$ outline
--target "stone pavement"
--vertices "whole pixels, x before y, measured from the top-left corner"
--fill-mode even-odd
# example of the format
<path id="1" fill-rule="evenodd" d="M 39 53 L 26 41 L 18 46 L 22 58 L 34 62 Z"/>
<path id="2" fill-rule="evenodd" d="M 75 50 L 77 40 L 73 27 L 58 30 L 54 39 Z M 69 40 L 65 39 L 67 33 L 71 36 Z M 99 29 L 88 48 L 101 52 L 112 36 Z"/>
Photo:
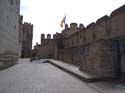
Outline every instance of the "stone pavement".
<path id="1" fill-rule="evenodd" d="M 69 64 L 63 62 L 58 60 L 52 59 L 46 59 L 46 60 L 44 59 L 45 60 L 42 59 L 43 62 L 47 60 L 49 61 L 51 61 L 47 63 L 50 63 L 55 66 L 63 70 L 64 71 L 70 73 L 68 74 L 73 74 L 73 76 L 74 76 L 80 79 L 80 80 L 90 82 L 85 84 L 88 84 L 86 85 L 98 91 L 100 92 L 98 93 L 125 93 L 125 81 L 121 81 L 117 80 L 113 81 L 115 80 L 109 81 L 104 81 L 98 80 L 101 82 L 91 82 L 91 81 L 95 80 L 93 79 L 97 77 L 84 73 L 83 74 L 80 70 L 79 72 L 79 68 L 76 66 Z M 84 79 L 81 79 L 82 78 Z"/>
<path id="2" fill-rule="evenodd" d="M 29 59 L 20 59 L 19 62 L 19 64 L 14 65 L 14 66 L 4 70 L 0 71 L 0 93 L 101 93 L 101 92 L 93 88 L 86 83 L 84 82 L 82 82 L 78 79 L 66 73 L 59 69 L 48 63 L 44 64 L 45 63 L 41 63 L 46 60 L 39 60 L 31 62 L 30 63 Z"/>

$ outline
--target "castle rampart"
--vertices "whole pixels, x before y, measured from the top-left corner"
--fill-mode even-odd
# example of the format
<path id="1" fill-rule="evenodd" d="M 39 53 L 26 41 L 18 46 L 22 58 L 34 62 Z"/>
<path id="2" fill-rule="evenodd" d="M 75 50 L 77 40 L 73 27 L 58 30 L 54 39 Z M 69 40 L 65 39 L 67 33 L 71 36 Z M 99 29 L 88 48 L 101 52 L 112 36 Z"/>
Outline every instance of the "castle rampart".
<path id="1" fill-rule="evenodd" d="M 123 6 L 119 8 L 112 12 L 110 16 L 105 15 L 97 20 L 96 23 L 93 22 L 86 27 L 81 30 L 77 27 L 77 31 L 71 34 L 65 38 L 63 38 L 64 49 L 61 50 L 61 53 L 58 53 L 60 59 L 65 61 L 67 62 L 71 62 L 75 64 L 80 64 L 80 69 L 85 72 L 97 75 L 101 77 L 115 77 L 120 76 L 120 73 L 123 72 L 124 74 L 125 70 L 125 63 L 124 65 L 125 59 L 124 61 L 125 53 L 125 43 L 123 42 L 125 39 L 125 25 L 124 27 L 125 21 L 125 5 L 123 5 Z M 68 30 L 69 28 L 71 33 L 72 32 L 72 28 L 71 30 L 69 26 Z M 62 33 L 62 34 L 66 35 L 63 33 Z M 121 71 L 120 69 L 121 67 Z"/>
<path id="2" fill-rule="evenodd" d="M 124 44 L 125 38 L 125 5 L 123 5 L 123 6 L 113 11 L 110 16 L 108 16 L 106 15 L 98 19 L 97 20 L 94 24 L 94 22 L 90 23 L 85 29 L 84 25 L 81 24 L 80 23 L 78 28 L 76 23 L 71 23 L 69 28 L 67 24 L 66 23 L 65 28 L 59 36 L 58 38 L 55 36 L 59 34 L 53 35 L 54 39 L 51 39 L 50 37 L 46 39 L 41 37 L 41 46 L 40 44 L 41 50 L 44 49 L 43 51 L 49 54 L 46 54 L 47 57 L 50 57 L 47 55 L 51 54 L 53 55 L 58 54 L 55 56 L 59 59 L 70 63 L 77 64 L 80 66 L 80 70 L 82 71 L 96 75 L 100 77 L 120 77 L 121 74 L 125 74 L 125 42 Z M 58 45 L 61 45 L 61 48 L 57 48 Z M 49 51 L 54 50 L 53 52 L 48 52 L 48 49 Z M 47 47 L 45 50 L 46 45 Z M 53 57 L 54 59 L 54 56 L 50 56 Z M 53 41 L 53 45 L 52 43 Z"/>

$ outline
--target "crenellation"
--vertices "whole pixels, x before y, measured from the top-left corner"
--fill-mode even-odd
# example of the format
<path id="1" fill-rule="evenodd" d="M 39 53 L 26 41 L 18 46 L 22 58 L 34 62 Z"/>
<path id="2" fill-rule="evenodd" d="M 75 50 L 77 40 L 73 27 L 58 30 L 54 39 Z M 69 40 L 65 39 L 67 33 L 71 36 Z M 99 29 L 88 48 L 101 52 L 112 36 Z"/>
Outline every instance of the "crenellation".
<path id="1" fill-rule="evenodd" d="M 113 11 L 110 15 L 110 17 L 113 17 L 118 15 L 122 13 L 123 12 L 125 12 L 125 3 L 124 5 L 117 9 Z"/>
<path id="2" fill-rule="evenodd" d="M 106 15 L 102 17 L 97 20 L 96 23 L 99 23 L 105 21 L 109 19 L 109 17 L 110 16 Z"/>
<path id="3" fill-rule="evenodd" d="M 111 15 L 111 25 L 112 29 L 110 30 L 112 30 L 111 35 L 111 37 L 122 36 L 120 35 L 125 35 L 125 28 L 124 30 L 125 25 L 124 27 L 125 21 L 125 11 L 122 11 L 125 9 L 125 5 L 123 6 L 117 10 L 118 14 L 114 16 Z M 119 11 L 120 12 L 118 12 L 118 11 Z"/>
<path id="4" fill-rule="evenodd" d="M 71 23 L 70 26 L 70 30 L 76 30 L 77 28 L 77 23 Z"/>
<path id="5" fill-rule="evenodd" d="M 53 34 L 53 39 L 56 39 L 57 38 L 56 34 Z"/>
<path id="6" fill-rule="evenodd" d="M 84 25 L 80 23 L 79 25 L 79 29 L 82 30 L 86 29 L 85 28 Z"/>
<path id="7" fill-rule="evenodd" d="M 47 34 L 47 39 L 51 39 L 51 34 Z"/>
<path id="8" fill-rule="evenodd" d="M 41 34 L 41 39 L 45 39 L 45 34 Z"/>
<path id="9" fill-rule="evenodd" d="M 65 23 L 65 29 L 68 29 L 69 28 L 67 23 L 66 25 Z"/>
<path id="10" fill-rule="evenodd" d="M 51 53 L 53 56 L 54 54 L 55 53 L 50 52 L 51 48 L 53 50 L 58 50 L 56 51 L 55 51 L 58 56 L 54 57 L 63 61 L 79 65 L 81 71 L 96 75 L 99 77 L 114 77 L 112 78 L 120 77 L 121 72 L 122 73 L 125 74 L 125 49 L 125 42 L 124 44 L 125 36 L 125 5 L 123 5 L 123 6 L 119 8 L 112 12 L 110 16 L 108 16 L 106 15 L 98 19 L 97 19 L 96 23 L 93 22 L 91 23 L 85 28 L 83 24 L 79 24 L 79 27 L 77 27 L 77 23 L 71 23 L 69 28 L 67 23 L 65 26 L 65 29 L 59 34 L 59 38 L 55 37 L 57 39 L 49 39 L 53 41 L 49 42 L 48 43 L 47 39 L 44 39 L 43 42 L 40 47 L 41 49 L 42 50 L 45 51 L 45 46 L 47 46 L 46 51 L 48 54 Z M 61 45 L 61 49 L 58 48 L 57 45 Z M 42 55 L 43 55 L 42 51 L 38 53 Z M 48 57 L 49 59 L 49 56 L 45 55 Z M 50 43 L 54 42 L 53 43 L 53 44 Z M 58 34 L 54 35 L 55 36 Z"/>

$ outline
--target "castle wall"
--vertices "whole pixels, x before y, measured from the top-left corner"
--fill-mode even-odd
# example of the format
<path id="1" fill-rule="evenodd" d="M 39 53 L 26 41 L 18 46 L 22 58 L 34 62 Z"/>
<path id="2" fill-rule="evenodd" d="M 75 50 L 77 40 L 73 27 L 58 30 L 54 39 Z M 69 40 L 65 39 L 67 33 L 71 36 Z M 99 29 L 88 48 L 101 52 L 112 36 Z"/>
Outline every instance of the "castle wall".
<path id="1" fill-rule="evenodd" d="M 117 40 L 110 39 L 112 40 L 102 40 L 89 44 L 91 45 L 86 46 L 84 54 L 83 59 L 80 66 L 81 66 L 80 68 L 81 70 L 89 73 L 94 74 L 101 77 L 111 77 L 115 76 L 113 77 L 117 76 L 116 73 L 117 75 L 116 71 L 116 68 L 113 67 L 118 66 L 118 59 L 117 54 L 118 56 L 117 49 Z"/>
<path id="2" fill-rule="evenodd" d="M 119 42 L 119 49 L 121 49 L 117 52 L 120 52 L 119 59 L 121 60 L 119 60 L 121 67 L 122 68 L 120 68 L 122 73 L 125 74 L 125 68 L 124 70 L 125 66 L 125 5 L 124 5 L 119 8 L 115 10 L 111 13 L 111 26 L 112 28 L 111 37 L 117 37 Z"/>
<path id="3" fill-rule="evenodd" d="M 76 23 L 71 23 L 70 26 L 70 28 L 66 27 L 62 32 L 63 37 L 68 37 L 73 34 L 79 31 L 79 30 Z"/>
<path id="4" fill-rule="evenodd" d="M 46 45 L 47 46 L 42 46 L 41 48 L 41 46 L 37 48 L 37 56 L 41 58 L 54 58 L 54 46 L 50 46 Z"/>
<path id="5" fill-rule="evenodd" d="M 56 39 L 51 39 L 51 35 L 49 34 L 47 34 L 47 38 L 46 39 L 44 34 L 41 34 L 41 44 L 40 45 L 36 45 L 35 48 L 35 53 L 37 57 L 44 58 L 57 58 L 57 48 Z"/>
<path id="6" fill-rule="evenodd" d="M 107 16 L 104 16 L 101 18 L 97 20 L 95 28 L 96 28 L 95 31 L 95 40 L 105 39 L 110 38 L 111 28 L 110 18 L 106 15 Z"/>
<path id="7" fill-rule="evenodd" d="M 84 41 L 85 35 L 84 37 L 85 31 L 82 30 L 82 32 L 81 30 L 77 36 L 79 37 L 76 39 L 80 40 L 78 42 L 78 46 L 84 45 Z M 76 43 L 75 45 L 77 45 Z"/>
<path id="8" fill-rule="evenodd" d="M 124 27 L 125 21 L 125 5 L 123 5 L 123 6 L 119 8 L 112 12 L 110 16 L 104 16 L 97 20 L 96 23 L 92 23 L 86 27 L 83 31 L 79 31 L 71 35 L 67 38 L 63 39 L 64 47 L 65 48 L 61 50 L 61 54 L 59 50 L 58 56 L 62 59 L 67 62 L 76 64 L 80 64 L 80 70 L 82 71 L 96 75 L 100 77 L 116 77 L 120 76 L 121 72 L 123 75 L 125 72 L 125 42 L 124 44 L 125 38 L 125 25 Z"/>
<path id="9" fill-rule="evenodd" d="M 92 24 L 88 25 L 85 31 L 85 44 L 88 44 L 93 42 L 94 40 L 93 36 L 94 34 L 94 23 L 90 23 Z"/>
<path id="10" fill-rule="evenodd" d="M 125 35 L 125 5 L 117 9 L 111 13 L 111 23 L 112 31 L 111 36 L 113 37 L 122 36 L 120 35 Z"/>
<path id="11" fill-rule="evenodd" d="M 85 29 L 83 25 L 80 25 L 78 28 L 76 23 L 71 23 L 69 28 L 67 24 L 62 32 L 61 37 L 58 38 L 54 37 L 54 39 L 51 39 L 51 35 L 50 37 L 49 35 L 47 39 L 44 38 L 44 35 L 41 35 L 41 44 L 38 46 L 37 51 L 38 56 L 39 56 L 42 58 L 56 58 L 57 56 L 57 59 L 62 60 L 66 62 L 75 64 L 80 66 L 80 70 L 84 72 L 90 73 L 96 75 L 100 77 L 119 77 L 120 75 L 125 73 L 125 42 L 124 44 L 125 38 L 125 25 L 124 27 L 125 21 L 125 5 L 123 5 L 123 6 L 113 11 L 110 16 L 105 15 L 97 20 L 96 23 L 92 22 L 93 23 L 89 24 Z M 60 45 L 63 47 L 57 49 L 57 40 L 61 41 L 64 44 Z M 56 57 L 54 56 L 55 54 L 56 56 Z M 51 56 L 49 55 L 52 54 Z"/>
<path id="12" fill-rule="evenodd" d="M 13 0 L 13 2 L 10 1 L 12 0 L 0 0 L 0 54 L 4 53 L 6 51 L 10 51 L 14 53 L 18 56 L 19 50 L 18 51 L 19 47 L 19 20 L 20 4 L 20 0 Z"/>

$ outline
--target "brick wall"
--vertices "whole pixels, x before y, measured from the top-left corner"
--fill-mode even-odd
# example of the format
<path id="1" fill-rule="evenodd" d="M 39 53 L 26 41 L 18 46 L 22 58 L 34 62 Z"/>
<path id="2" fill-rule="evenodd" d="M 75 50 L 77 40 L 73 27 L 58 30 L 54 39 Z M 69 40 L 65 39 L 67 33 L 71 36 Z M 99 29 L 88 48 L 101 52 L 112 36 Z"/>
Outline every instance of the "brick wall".
<path id="1" fill-rule="evenodd" d="M 62 49 L 60 57 L 60 59 L 63 59 L 64 61 L 76 64 L 80 64 L 80 70 L 82 71 L 96 75 L 100 77 L 119 77 L 121 73 L 124 74 L 125 72 L 125 42 L 125 5 L 123 5 L 123 6 L 113 11 L 110 16 L 105 15 L 97 20 L 96 23 L 92 23 L 89 25 L 83 30 L 82 31 L 80 30 L 67 38 L 65 38 L 64 43 L 64 49 Z"/>

